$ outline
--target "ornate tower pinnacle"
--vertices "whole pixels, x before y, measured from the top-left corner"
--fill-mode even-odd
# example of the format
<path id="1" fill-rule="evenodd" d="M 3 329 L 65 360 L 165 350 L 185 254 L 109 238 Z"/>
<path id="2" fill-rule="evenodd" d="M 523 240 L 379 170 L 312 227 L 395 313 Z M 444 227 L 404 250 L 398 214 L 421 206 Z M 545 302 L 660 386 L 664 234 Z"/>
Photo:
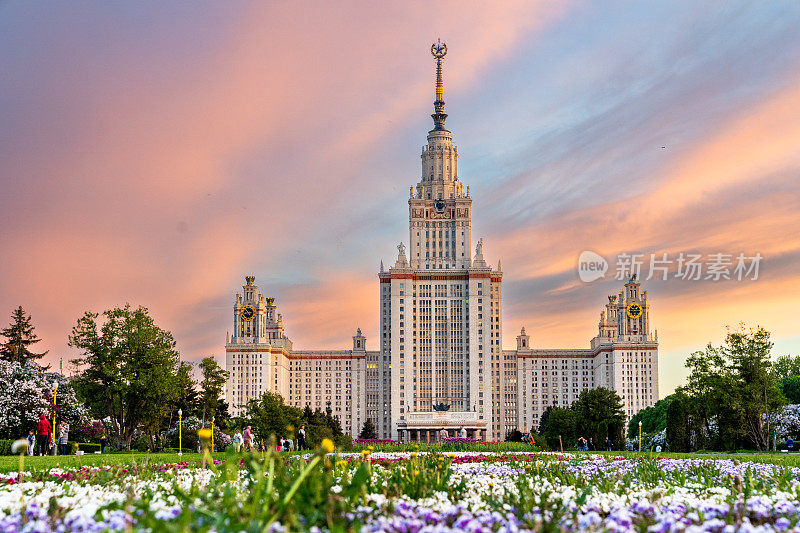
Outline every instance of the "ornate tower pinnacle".
<path id="1" fill-rule="evenodd" d="M 447 115 L 444 111 L 443 89 L 442 68 L 442 60 L 447 52 L 447 45 L 437 38 L 437 42 L 432 45 L 431 50 L 432 55 L 436 58 L 437 69 L 436 70 L 436 99 L 434 103 L 435 113 L 431 115 L 434 121 L 434 130 L 445 130 L 444 125 Z"/>

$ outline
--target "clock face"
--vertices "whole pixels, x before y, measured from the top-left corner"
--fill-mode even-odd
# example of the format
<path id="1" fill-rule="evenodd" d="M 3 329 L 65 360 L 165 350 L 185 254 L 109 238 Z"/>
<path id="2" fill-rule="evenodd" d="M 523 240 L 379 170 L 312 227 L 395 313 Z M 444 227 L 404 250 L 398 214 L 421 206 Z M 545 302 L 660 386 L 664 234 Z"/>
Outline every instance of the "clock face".
<path id="1" fill-rule="evenodd" d="M 243 319 L 249 321 L 253 319 L 255 315 L 255 311 L 253 307 L 249 305 L 242 310 L 241 314 Z"/>
<path id="2" fill-rule="evenodd" d="M 627 314 L 630 318 L 635 319 L 641 316 L 643 311 L 642 307 L 639 303 L 633 302 L 628 305 L 627 310 Z"/>
<path id="3" fill-rule="evenodd" d="M 440 200 L 436 200 L 435 205 L 436 210 L 440 213 L 444 211 L 446 205 L 444 200 L 438 199 Z"/>

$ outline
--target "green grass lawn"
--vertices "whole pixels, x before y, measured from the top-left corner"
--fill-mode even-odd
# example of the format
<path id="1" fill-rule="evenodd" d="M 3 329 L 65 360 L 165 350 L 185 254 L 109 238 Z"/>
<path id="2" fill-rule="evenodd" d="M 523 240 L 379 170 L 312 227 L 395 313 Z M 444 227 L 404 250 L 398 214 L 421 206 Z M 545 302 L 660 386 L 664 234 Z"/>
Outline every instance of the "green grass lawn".
<path id="1" fill-rule="evenodd" d="M 188 462 L 202 463 L 202 454 L 196 453 L 185 453 L 180 457 L 175 453 L 154 453 L 150 454 L 136 452 L 130 453 L 96 454 L 56 456 L 41 456 L 25 457 L 24 466 L 25 470 L 59 467 L 70 467 L 102 465 L 144 464 L 148 462 L 152 464 L 174 463 L 179 461 Z M 0 472 L 10 472 L 17 471 L 19 467 L 19 456 L 0 456 Z M 223 452 L 218 452 L 214 454 L 214 459 L 222 459 L 227 455 Z"/>
<path id="2" fill-rule="evenodd" d="M 134 453 L 90 454 L 79 456 L 43 456 L 25 457 L 24 468 L 28 470 L 34 470 L 57 467 L 69 467 L 104 465 L 158 464 L 184 462 L 202 463 L 202 453 L 185 453 L 180 457 L 175 453 Z M 736 459 L 740 461 L 749 461 L 775 464 L 791 467 L 800 467 L 800 453 L 749 453 L 745 452 L 733 453 L 669 453 L 603 452 L 567 452 L 569 453 L 632 457 L 639 456 L 702 459 Z M 0 472 L 13 472 L 19 469 L 19 456 L 0 456 Z M 414 446 L 392 446 L 392 451 L 415 451 Z M 213 455 L 215 459 L 223 459 L 228 455 L 224 452 L 217 452 Z M 431 451 L 437 451 L 434 446 L 425 446 Z M 488 451 L 485 449 L 476 449 L 475 451 Z"/>

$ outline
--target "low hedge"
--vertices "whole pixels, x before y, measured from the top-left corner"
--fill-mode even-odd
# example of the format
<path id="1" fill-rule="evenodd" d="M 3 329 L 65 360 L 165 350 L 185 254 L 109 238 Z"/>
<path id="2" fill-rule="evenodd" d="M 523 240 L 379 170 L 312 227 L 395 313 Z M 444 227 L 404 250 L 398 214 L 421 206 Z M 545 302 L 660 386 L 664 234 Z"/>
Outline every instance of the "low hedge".
<path id="1" fill-rule="evenodd" d="M 95 443 L 76 443 L 72 442 L 74 443 L 70 443 L 71 451 L 73 454 L 79 450 L 87 454 L 102 451 L 102 447 L 101 444 Z"/>
<path id="2" fill-rule="evenodd" d="M 0 455 L 12 455 L 12 445 L 14 441 L 10 439 L 0 439 Z"/>

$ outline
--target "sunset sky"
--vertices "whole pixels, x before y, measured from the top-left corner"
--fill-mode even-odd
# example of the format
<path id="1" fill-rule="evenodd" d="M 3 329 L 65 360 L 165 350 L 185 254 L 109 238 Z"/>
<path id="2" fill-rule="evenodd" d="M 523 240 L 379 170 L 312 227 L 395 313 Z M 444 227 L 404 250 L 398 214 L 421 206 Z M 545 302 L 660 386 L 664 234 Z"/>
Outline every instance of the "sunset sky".
<path id="1" fill-rule="evenodd" d="M 612 266 L 618 254 L 701 254 L 762 255 L 758 280 L 650 280 L 643 283 L 651 300 L 651 321 L 659 336 L 662 398 L 685 378 L 684 357 L 710 342 L 721 343 L 727 325 L 763 326 L 773 333 L 776 355 L 800 352 L 800 2 L 668 2 L 322 2 L 316 3 L 0 2 L 0 325 L 5 326 L 18 304 L 31 313 L 50 363 L 76 355 L 67 346 L 68 333 L 84 310 L 99 311 L 127 303 L 148 307 L 159 325 L 173 332 L 184 359 L 223 355 L 226 332 L 231 330 L 233 295 L 252 274 L 263 293 L 275 297 L 296 348 L 349 348 L 356 327 L 363 328 L 370 349 L 377 349 L 379 261 L 393 265 L 399 241 L 408 242 L 408 189 L 419 180 L 421 148 L 432 122 L 435 65 L 428 48 L 439 37 L 449 45 L 444 67 L 447 125 L 459 147 L 461 180 L 472 188 L 474 242 L 484 236 L 486 260 L 504 270 L 504 346 L 511 349 L 523 324 L 537 348 L 588 347 L 607 296 L 620 290 Z M 613 263 L 604 279 L 585 284 L 578 279 L 577 258 L 588 249 Z"/>

